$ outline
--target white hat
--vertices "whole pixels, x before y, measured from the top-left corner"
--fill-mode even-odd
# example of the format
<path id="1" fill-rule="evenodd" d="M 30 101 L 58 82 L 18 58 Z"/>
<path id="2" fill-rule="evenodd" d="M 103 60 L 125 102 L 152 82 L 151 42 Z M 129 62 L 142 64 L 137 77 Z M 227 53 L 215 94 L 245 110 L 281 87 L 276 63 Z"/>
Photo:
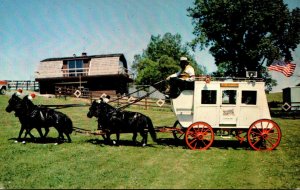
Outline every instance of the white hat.
<path id="1" fill-rule="evenodd" d="M 180 61 L 188 61 L 187 57 L 180 57 Z"/>

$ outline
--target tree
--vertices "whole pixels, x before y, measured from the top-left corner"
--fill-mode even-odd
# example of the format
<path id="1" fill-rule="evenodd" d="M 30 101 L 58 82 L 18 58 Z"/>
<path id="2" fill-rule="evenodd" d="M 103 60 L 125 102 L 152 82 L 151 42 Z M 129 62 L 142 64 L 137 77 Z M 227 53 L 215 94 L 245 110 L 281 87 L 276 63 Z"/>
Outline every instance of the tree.
<path id="1" fill-rule="evenodd" d="M 195 73 L 198 74 L 205 72 L 205 68 L 201 66 L 197 65 L 195 59 L 190 55 L 189 50 L 187 45 L 182 45 L 181 37 L 179 34 L 173 35 L 171 33 L 167 33 L 162 36 L 161 35 L 155 36 L 151 35 L 150 41 L 147 47 L 143 52 L 141 56 L 140 54 L 134 56 L 134 61 L 132 66 L 132 70 L 137 73 L 136 80 L 135 80 L 137 84 L 143 84 L 148 85 L 165 79 L 167 76 L 176 72 L 180 69 L 179 65 L 179 61 L 181 56 L 185 56 L 188 58 L 195 69 Z"/>
<path id="2" fill-rule="evenodd" d="M 269 80 L 270 78 L 265 67 L 271 64 L 274 59 L 283 59 L 291 61 L 293 60 L 291 52 L 295 50 L 300 41 L 300 10 L 298 7 L 290 12 L 282 0 L 195 0 L 194 7 L 187 8 L 189 15 L 192 19 L 194 27 L 193 33 L 196 37 L 190 44 L 194 51 L 199 44 L 200 49 L 209 47 L 210 52 L 214 57 L 218 70 L 214 75 L 237 76 L 245 76 L 246 70 L 257 71 L 259 76 Z"/>

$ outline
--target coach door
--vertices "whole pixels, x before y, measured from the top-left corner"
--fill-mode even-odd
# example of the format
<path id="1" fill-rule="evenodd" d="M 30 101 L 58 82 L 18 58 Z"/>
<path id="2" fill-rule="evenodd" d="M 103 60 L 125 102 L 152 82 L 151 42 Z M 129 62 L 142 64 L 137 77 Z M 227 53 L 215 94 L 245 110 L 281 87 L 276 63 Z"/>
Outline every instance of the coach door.
<path id="1" fill-rule="evenodd" d="M 200 121 L 208 123 L 211 127 L 217 127 L 219 124 L 219 106 L 218 101 L 219 103 L 218 97 L 219 83 L 213 81 L 208 84 L 204 83 L 200 81 L 198 82 L 197 80 L 195 88 L 194 103 L 194 110 L 195 108 L 194 115 L 194 122 Z"/>
<path id="2" fill-rule="evenodd" d="M 229 85 L 225 83 L 221 83 L 220 86 L 221 88 L 219 96 L 220 95 L 221 96 L 220 109 L 220 119 L 219 126 L 222 127 L 236 127 L 237 123 L 237 117 L 238 115 L 237 110 L 238 112 L 237 105 L 237 101 L 238 93 L 237 89 L 238 85 L 237 83 L 233 83 Z"/>

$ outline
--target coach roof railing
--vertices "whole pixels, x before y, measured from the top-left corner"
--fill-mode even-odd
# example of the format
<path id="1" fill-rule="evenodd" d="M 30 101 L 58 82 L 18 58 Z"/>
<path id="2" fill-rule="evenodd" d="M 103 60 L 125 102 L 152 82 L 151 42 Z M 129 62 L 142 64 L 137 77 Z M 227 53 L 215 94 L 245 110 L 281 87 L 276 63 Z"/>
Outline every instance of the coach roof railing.
<path id="1" fill-rule="evenodd" d="M 215 77 L 207 75 L 202 75 L 200 76 L 195 76 L 195 81 L 208 81 L 206 82 L 215 81 L 231 81 L 233 82 L 252 81 L 262 82 L 265 81 L 261 78 L 244 77 Z"/>

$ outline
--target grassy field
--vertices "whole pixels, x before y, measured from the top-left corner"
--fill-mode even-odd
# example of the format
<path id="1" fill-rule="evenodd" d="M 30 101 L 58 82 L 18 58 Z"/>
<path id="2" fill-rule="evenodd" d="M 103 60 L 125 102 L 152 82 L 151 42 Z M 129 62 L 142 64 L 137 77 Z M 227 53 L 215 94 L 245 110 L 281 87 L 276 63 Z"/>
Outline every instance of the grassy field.
<path id="1" fill-rule="evenodd" d="M 19 120 L 13 114 L 5 112 L 9 96 L 0 96 L 0 130 L 0 188 L 24 188 L 28 189 L 35 188 L 130 188 L 138 189 L 145 188 L 158 188 L 163 189 L 167 188 L 194 189 L 204 188 L 225 189 L 231 188 L 248 189 L 287 189 L 300 188 L 300 142 L 299 138 L 300 132 L 299 120 L 292 120 L 274 119 L 280 126 L 283 134 L 281 143 L 276 150 L 268 152 L 259 152 L 251 150 L 247 145 L 239 146 L 239 141 L 223 141 L 216 143 L 207 151 L 193 151 L 188 149 L 183 145 L 174 141 L 171 134 L 158 133 L 159 143 L 154 143 L 149 136 L 149 145 L 143 148 L 131 145 L 131 134 L 121 134 L 122 144 L 117 147 L 104 144 L 101 136 L 88 136 L 73 133 L 71 137 L 74 142 L 57 145 L 50 141 L 58 135 L 52 127 L 49 136 L 49 143 L 14 143 L 20 128 Z M 87 129 L 95 130 L 97 125 L 96 118 L 90 119 L 85 116 L 89 107 L 59 109 L 70 116 L 75 126 Z M 137 110 L 151 117 L 155 126 L 172 125 L 176 119 L 171 111 Z M 76 99 L 60 99 L 38 97 L 33 103 L 38 104 L 50 104 L 83 103 Z M 38 136 L 37 132 L 33 130 L 33 135 Z"/>
<path id="2" fill-rule="evenodd" d="M 275 101 L 278 102 L 282 102 L 283 101 L 282 97 L 282 95 L 283 97 L 282 92 L 275 92 L 277 93 L 273 93 L 267 94 L 268 103 L 269 102 Z"/>

